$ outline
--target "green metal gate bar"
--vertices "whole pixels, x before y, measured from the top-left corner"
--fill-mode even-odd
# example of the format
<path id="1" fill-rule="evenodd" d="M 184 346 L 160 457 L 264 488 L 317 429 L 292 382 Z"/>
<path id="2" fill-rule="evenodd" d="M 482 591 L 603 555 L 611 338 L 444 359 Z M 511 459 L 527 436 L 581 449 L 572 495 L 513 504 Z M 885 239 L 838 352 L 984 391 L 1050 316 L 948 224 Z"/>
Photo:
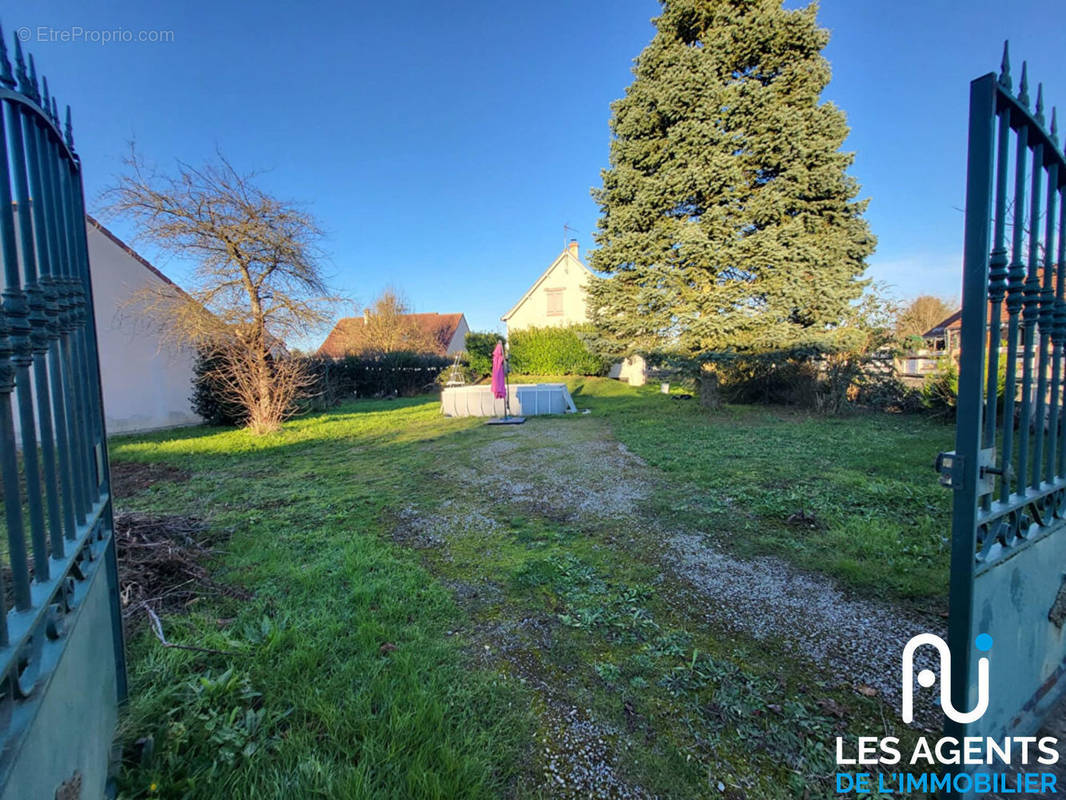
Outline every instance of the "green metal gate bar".
<path id="1" fill-rule="evenodd" d="M 80 161 L 74 151 L 69 106 L 64 127 L 46 80 L 39 81 L 32 56 L 27 60 L 16 37 L 13 66 L 0 31 L 0 256 L 3 262 L 0 313 L 0 468 L 7 547 L 0 564 L 9 568 L 10 586 L 0 579 L 0 797 L 31 796 L 19 765 L 34 760 L 32 728 L 50 694 L 62 689 L 51 684 L 77 627 L 94 647 L 109 653 L 96 680 L 113 683 L 112 701 L 124 699 L 126 690 L 107 456 L 86 237 Z M 80 613 L 92 591 L 106 592 L 110 614 Z M 77 749 L 77 731 L 53 731 L 53 747 Z M 86 796 L 103 790 L 86 786 Z M 74 770 L 90 768 L 74 762 Z"/>
<path id="2" fill-rule="evenodd" d="M 972 723 L 947 722 L 949 736 L 1024 735 L 1035 731 L 1052 705 L 1066 692 L 1066 470 L 1064 383 L 1066 379 L 1066 252 L 1066 160 L 1059 146 L 1055 111 L 1046 119 L 1042 86 L 1033 102 L 1024 63 L 1016 95 L 1005 45 L 1001 74 L 987 74 L 971 83 L 962 319 L 956 450 L 939 458 L 944 483 L 954 489 L 951 568 L 949 645 L 952 655 L 951 698 L 956 710 L 973 710 L 978 699 L 976 636 L 987 633 L 991 674 L 988 712 Z"/>

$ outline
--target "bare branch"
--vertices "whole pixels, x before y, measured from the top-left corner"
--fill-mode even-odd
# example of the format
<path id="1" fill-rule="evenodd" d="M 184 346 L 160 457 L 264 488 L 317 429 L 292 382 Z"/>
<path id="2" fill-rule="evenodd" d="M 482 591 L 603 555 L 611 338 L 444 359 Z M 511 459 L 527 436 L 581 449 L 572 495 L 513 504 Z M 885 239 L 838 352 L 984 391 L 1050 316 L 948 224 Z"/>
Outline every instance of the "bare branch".
<path id="1" fill-rule="evenodd" d="M 157 323 L 168 341 L 221 355 L 229 371 L 223 383 L 248 413 L 249 426 L 258 431 L 274 430 L 291 411 L 306 383 L 298 366 L 279 356 L 279 344 L 295 335 L 305 334 L 327 322 L 338 299 L 331 295 L 320 267 L 322 231 L 313 216 L 294 204 L 276 198 L 255 184 L 256 173 L 241 174 L 220 153 L 216 161 L 198 168 L 179 162 L 175 173 L 163 176 L 147 166 L 131 146 L 126 173 L 104 196 L 109 215 L 131 217 L 139 228 L 141 238 L 168 252 L 196 261 L 195 273 L 186 292 L 168 284 L 137 294 L 131 304 Z"/>

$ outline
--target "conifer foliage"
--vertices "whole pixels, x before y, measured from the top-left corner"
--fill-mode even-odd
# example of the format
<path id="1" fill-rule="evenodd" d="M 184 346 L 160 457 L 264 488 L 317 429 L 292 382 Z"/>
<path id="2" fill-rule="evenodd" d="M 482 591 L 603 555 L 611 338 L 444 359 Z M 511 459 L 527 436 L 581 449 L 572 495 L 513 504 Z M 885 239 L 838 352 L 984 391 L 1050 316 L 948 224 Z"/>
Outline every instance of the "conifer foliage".
<path id="1" fill-rule="evenodd" d="M 846 173 L 854 155 L 840 150 L 849 131 L 843 111 L 819 98 L 830 79 L 830 66 L 821 53 L 829 34 L 817 26 L 815 5 L 789 12 L 778 0 L 665 0 L 654 39 L 636 60 L 634 82 L 612 107 L 610 165 L 602 174 L 603 187 L 593 192 L 602 209 L 591 266 L 609 277 L 590 286 L 592 316 L 607 352 L 668 352 L 698 356 L 722 350 L 755 351 L 812 346 L 831 340 L 834 328 L 863 290 L 865 262 L 876 243 L 862 215 L 867 201 L 857 200 L 859 184 Z"/>

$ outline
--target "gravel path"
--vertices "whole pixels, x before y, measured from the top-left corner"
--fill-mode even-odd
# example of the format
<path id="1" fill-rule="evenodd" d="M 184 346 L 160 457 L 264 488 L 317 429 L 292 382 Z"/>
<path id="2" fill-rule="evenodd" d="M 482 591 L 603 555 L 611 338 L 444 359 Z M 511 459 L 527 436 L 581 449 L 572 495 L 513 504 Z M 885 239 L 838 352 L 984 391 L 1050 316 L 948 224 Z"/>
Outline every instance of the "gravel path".
<path id="1" fill-rule="evenodd" d="M 715 612 L 706 614 L 708 620 L 761 640 L 774 640 L 791 653 L 826 668 L 838 680 L 868 694 L 873 688 L 898 714 L 900 710 L 900 683 L 901 655 L 906 642 L 918 633 L 928 632 L 946 635 L 944 620 L 916 619 L 897 607 L 881 602 L 846 597 L 833 581 L 823 576 L 801 573 L 777 558 L 740 559 L 729 555 L 710 542 L 707 536 L 696 533 L 681 533 L 669 538 L 666 558 L 677 574 L 693 585 Z M 921 689 L 915 693 L 916 718 L 926 725 L 939 727 L 940 716 L 932 693 Z M 936 659 L 927 647 L 917 654 L 915 673 L 924 668 L 937 669 Z"/>
<path id="2" fill-rule="evenodd" d="M 918 632 L 946 634 L 946 622 L 938 617 L 914 615 L 890 603 L 860 598 L 842 592 L 831 578 L 799 571 L 779 558 L 737 558 L 713 543 L 713 531 L 669 531 L 644 511 L 644 502 L 659 488 L 660 479 L 642 460 L 613 438 L 604 422 L 589 418 L 560 422 L 540 420 L 501 431 L 502 436 L 481 449 L 476 467 L 461 471 L 458 479 L 472 489 L 494 492 L 496 496 L 554 518 L 576 520 L 592 518 L 617 522 L 620 537 L 637 529 L 652 530 L 664 540 L 663 567 L 694 588 L 710 610 L 708 621 L 761 640 L 776 642 L 787 651 L 818 666 L 844 684 L 869 694 L 873 690 L 898 713 L 900 709 L 900 660 L 904 644 Z M 916 718 L 927 726 L 939 728 L 940 716 L 931 692 L 916 691 Z M 927 647 L 919 656 L 915 674 L 924 667 L 936 668 L 935 659 Z"/>
<path id="3" fill-rule="evenodd" d="M 612 525 L 615 538 L 637 542 L 652 532 L 661 542 L 661 568 L 694 593 L 694 613 L 702 613 L 706 622 L 776 645 L 854 690 L 879 696 L 898 713 L 900 660 L 904 643 L 918 632 L 944 633 L 944 620 L 919 618 L 891 604 L 854 597 L 841 591 L 829 577 L 800 572 L 781 559 L 736 557 L 714 544 L 713 531 L 664 529 L 662 522 L 648 511 L 646 502 L 661 488 L 661 477 L 613 437 L 604 421 L 585 417 L 577 420 L 534 419 L 525 425 L 494 429 L 498 435 L 472 455 L 468 466 L 448 473 L 460 490 L 429 517 L 413 508 L 402 511 L 399 537 L 416 547 L 446 547 L 450 531 L 495 530 L 497 522 L 479 510 L 499 502 L 556 520 Z M 614 732 L 586 713 L 552 703 L 545 717 L 549 733 L 541 743 L 544 787 L 554 797 L 644 797 L 646 792 L 619 779 L 611 745 Z M 927 728 L 939 728 L 939 711 L 929 691 L 918 691 L 916 716 Z M 917 667 L 935 667 L 930 654 Z"/>
<path id="4" fill-rule="evenodd" d="M 554 798 L 610 798 L 620 800 L 641 800 L 652 797 L 640 787 L 629 784 L 619 779 L 613 765 L 614 759 L 610 742 L 618 735 L 616 731 L 592 720 L 591 712 L 572 708 L 564 714 L 556 715 L 551 720 L 552 737 L 541 740 L 544 782 Z"/>

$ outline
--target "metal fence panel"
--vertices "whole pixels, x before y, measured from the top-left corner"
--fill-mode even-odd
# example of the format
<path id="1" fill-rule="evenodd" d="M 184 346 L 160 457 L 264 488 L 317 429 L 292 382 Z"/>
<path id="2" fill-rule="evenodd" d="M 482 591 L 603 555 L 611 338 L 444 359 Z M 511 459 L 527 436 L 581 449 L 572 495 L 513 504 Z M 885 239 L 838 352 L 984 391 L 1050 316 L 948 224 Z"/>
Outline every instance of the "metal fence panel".
<path id="1" fill-rule="evenodd" d="M 950 736 L 1016 736 L 1034 733 L 1053 704 L 1066 693 L 1066 446 L 1063 386 L 1066 360 L 1066 259 L 1064 253 L 1066 162 L 1058 142 L 1056 116 L 1046 117 L 1041 87 L 1032 99 L 1025 65 L 1015 94 L 1005 49 L 1002 73 L 983 76 L 971 84 L 962 324 L 956 450 L 944 462 L 944 481 L 954 489 L 949 642 L 952 658 L 952 705 L 963 712 L 978 704 L 979 664 L 990 648 L 989 710 L 971 723 L 947 722 Z"/>
<path id="2" fill-rule="evenodd" d="M 16 36 L 13 66 L 0 33 L 0 360 L 0 484 L 6 533 L 0 552 L 0 798 L 51 797 L 62 782 L 77 782 L 83 799 L 102 795 L 117 706 L 126 691 L 105 430 L 103 422 L 96 334 L 86 242 L 80 159 L 75 155 L 69 107 L 63 124 L 45 78 L 39 81 L 32 56 L 26 59 Z"/>

